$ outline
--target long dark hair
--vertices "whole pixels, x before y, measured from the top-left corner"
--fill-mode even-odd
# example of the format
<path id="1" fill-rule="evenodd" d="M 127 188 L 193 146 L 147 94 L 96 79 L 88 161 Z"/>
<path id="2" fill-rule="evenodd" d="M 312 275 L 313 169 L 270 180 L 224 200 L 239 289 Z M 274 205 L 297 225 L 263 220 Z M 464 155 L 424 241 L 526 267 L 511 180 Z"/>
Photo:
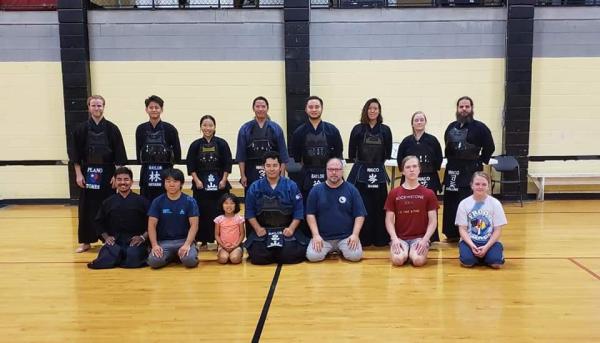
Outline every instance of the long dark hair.
<path id="1" fill-rule="evenodd" d="M 377 103 L 379 108 L 379 114 L 377 118 L 377 123 L 381 123 L 383 122 L 381 105 L 378 99 L 376 98 L 372 98 L 368 100 L 367 100 L 363 107 L 361 114 L 361 118 L 360 120 L 361 124 L 369 124 L 368 111 L 369 108 L 372 103 Z"/>

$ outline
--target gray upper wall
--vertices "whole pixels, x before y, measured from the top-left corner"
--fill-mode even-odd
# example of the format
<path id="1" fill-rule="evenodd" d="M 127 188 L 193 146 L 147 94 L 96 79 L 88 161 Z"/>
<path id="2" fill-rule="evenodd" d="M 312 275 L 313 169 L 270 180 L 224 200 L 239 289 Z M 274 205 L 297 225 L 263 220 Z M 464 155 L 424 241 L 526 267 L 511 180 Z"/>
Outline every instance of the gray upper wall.
<path id="1" fill-rule="evenodd" d="M 311 60 L 372 60 L 470 58 L 504 58 L 506 8 L 427 8 L 423 9 L 389 8 L 385 9 L 336 10 L 316 9 L 311 10 Z M 91 59 L 98 61 L 173 60 L 241 61 L 246 60 L 284 60 L 283 33 L 283 14 L 281 10 L 232 10 L 190 11 L 172 10 L 150 11 L 90 11 L 89 18 Z M 534 57 L 600 57 L 600 7 L 537 7 L 535 12 L 534 41 Z M 60 52 L 57 11 L 27 12 L 0 11 L 0 62 L 60 61 Z"/>
<path id="2" fill-rule="evenodd" d="M 43 61 L 60 62 L 60 46 L 57 11 L 51 11 L 29 12 L 7 11 L 0 11 L 0 62 L 20 62 Z"/>
<path id="3" fill-rule="evenodd" d="M 92 61 L 257 61 L 284 60 L 283 33 L 283 14 L 281 10 L 216 10 L 196 11 L 162 10 L 160 11 L 90 11 L 88 17 L 89 23 L 90 53 Z"/>
<path id="4" fill-rule="evenodd" d="M 311 10 L 311 60 L 384 60 L 482 58 L 503 58 L 505 54 L 506 8 L 431 8 L 421 9 L 399 8 L 385 8 L 387 9 L 335 10 Z"/>
<path id="5" fill-rule="evenodd" d="M 534 57 L 600 57 L 600 7 L 577 7 L 555 8 L 542 8 L 538 7 L 535 11 L 534 32 L 534 44 L 533 53 Z"/>

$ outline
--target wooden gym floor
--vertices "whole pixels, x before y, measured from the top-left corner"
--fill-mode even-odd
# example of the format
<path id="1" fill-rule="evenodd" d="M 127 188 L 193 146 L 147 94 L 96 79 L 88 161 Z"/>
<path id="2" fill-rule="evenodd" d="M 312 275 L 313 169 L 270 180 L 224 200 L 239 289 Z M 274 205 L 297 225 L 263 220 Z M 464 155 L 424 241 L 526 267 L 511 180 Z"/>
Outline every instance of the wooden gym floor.
<path id="1" fill-rule="evenodd" d="M 505 269 L 497 271 L 482 267 L 469 270 L 458 266 L 456 245 L 436 244 L 430 253 L 428 266 L 418 269 L 409 266 L 397 268 L 390 266 L 386 249 L 368 249 L 361 263 L 348 263 L 333 259 L 317 264 L 306 263 L 290 266 L 218 265 L 213 252 L 202 251 L 200 268 L 188 270 L 178 265 L 156 271 L 148 269 L 91 271 L 84 265 L 96 256 L 98 245 L 89 253 L 75 254 L 77 209 L 69 206 L 10 206 L 0 209 L 0 342 L 249 342 L 254 339 L 264 342 L 433 342 L 445 341 L 532 342 L 600 342 L 600 200 L 528 202 L 523 208 L 508 203 L 505 207 L 509 221 L 502 237 L 506 258 Z"/>

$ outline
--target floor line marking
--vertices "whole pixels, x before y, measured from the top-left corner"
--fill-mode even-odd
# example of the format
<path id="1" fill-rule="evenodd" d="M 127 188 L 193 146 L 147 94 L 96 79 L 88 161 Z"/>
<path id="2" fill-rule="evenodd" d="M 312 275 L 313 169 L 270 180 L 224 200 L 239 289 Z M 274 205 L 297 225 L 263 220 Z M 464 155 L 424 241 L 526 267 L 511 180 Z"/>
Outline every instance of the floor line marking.
<path id="1" fill-rule="evenodd" d="M 596 256 L 582 256 L 578 257 L 505 257 L 506 260 L 559 260 L 584 259 L 600 259 L 600 257 Z M 0 264 L 8 265 L 9 264 L 83 264 L 91 262 L 89 261 L 0 261 Z M 433 257 L 427 259 L 429 260 L 458 260 L 458 256 L 456 257 Z M 389 257 L 363 257 L 363 260 L 389 260 Z M 209 263 L 213 264 L 218 264 L 218 260 L 200 260 L 200 264 Z M 335 261 L 340 259 L 334 258 L 326 258 L 325 261 Z"/>
<path id="2" fill-rule="evenodd" d="M 282 263 L 279 263 L 276 268 L 268 294 L 266 299 L 259 319 L 251 342 L 254 343 L 259 343 L 260 339 L 267 317 L 268 313 L 275 291 L 279 277 L 282 267 Z"/>
<path id="3" fill-rule="evenodd" d="M 597 274 L 582 264 L 575 260 L 575 258 L 568 258 L 568 260 L 575 264 L 577 266 L 585 271 L 594 277 L 598 280 L 600 280 L 600 275 Z"/>

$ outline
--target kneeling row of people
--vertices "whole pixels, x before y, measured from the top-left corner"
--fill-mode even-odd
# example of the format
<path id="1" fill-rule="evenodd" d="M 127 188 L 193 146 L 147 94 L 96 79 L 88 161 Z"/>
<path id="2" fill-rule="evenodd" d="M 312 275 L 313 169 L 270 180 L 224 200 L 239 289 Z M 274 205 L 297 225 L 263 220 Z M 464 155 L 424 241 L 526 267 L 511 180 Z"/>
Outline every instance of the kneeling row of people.
<path id="1" fill-rule="evenodd" d="M 215 219 L 215 235 L 219 247 L 217 254 L 219 263 L 241 263 L 243 255 L 242 245 L 247 249 L 252 264 L 297 263 L 307 260 L 314 262 L 324 260 L 329 253 L 337 252 L 350 261 L 360 261 L 363 255 L 359 234 L 367 213 L 360 194 L 354 186 L 343 179 L 343 162 L 333 157 L 327 164 L 325 182 L 315 186 L 304 200 L 295 182 L 281 175 L 281 161 L 277 152 L 268 152 L 264 160 L 265 178 L 255 181 L 247 190 L 245 202 L 245 218 L 252 229 L 245 240 L 244 218 L 238 215 L 240 208 L 239 200 L 233 194 L 225 194 L 219 203 L 223 214 Z M 100 233 L 105 242 L 97 259 L 87 265 L 94 270 L 119 266 L 129 268 L 141 267 L 147 264 L 153 268 L 160 268 L 177 259 L 188 268 L 198 265 L 198 251 L 194 243 L 198 227 L 199 210 L 193 197 L 181 193 L 185 175 L 177 169 L 166 170 L 164 177 L 166 193 L 158 197 L 149 205 L 147 200 L 131 191 L 132 175 L 128 168 L 122 167 L 115 174 L 118 193 L 104 201 L 95 219 L 104 232 Z M 405 181 L 389 193 L 385 205 L 385 224 L 390 237 L 390 254 L 393 265 L 403 265 L 409 261 L 417 267 L 426 264 L 430 239 L 437 228 L 438 199 L 432 191 L 419 184 L 418 179 L 420 169 L 418 157 L 409 156 L 403 159 L 401 166 Z M 461 202 L 456 216 L 461 238 L 459 249 L 461 265 L 469 267 L 482 263 L 498 269 L 504 263 L 502 246 L 499 240 L 501 228 L 508 223 L 500 202 L 489 195 L 489 176 L 482 172 L 475 172 L 471 184 L 473 195 Z M 312 237 L 310 241 L 299 227 L 305 218 Z M 149 255 L 146 240 L 150 242 L 151 249 Z"/>

